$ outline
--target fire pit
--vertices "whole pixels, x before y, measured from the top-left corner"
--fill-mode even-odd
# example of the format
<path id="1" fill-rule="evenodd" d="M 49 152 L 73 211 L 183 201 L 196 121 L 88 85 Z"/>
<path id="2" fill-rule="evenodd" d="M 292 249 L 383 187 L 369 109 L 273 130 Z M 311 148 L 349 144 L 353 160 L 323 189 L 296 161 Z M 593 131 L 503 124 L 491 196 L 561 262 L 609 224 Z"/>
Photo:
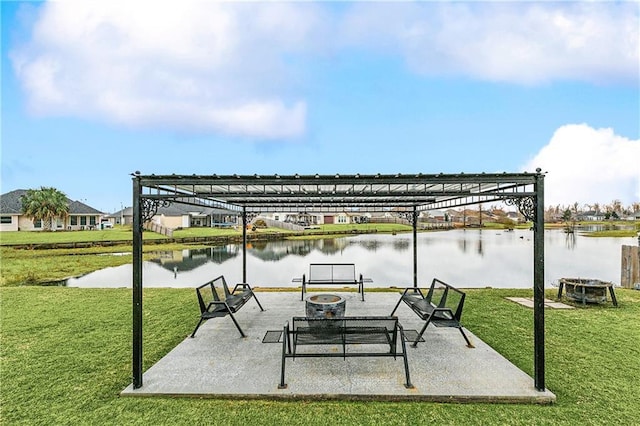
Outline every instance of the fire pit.
<path id="1" fill-rule="evenodd" d="M 575 301 L 580 302 L 584 305 L 587 303 L 607 303 L 607 290 L 609 291 L 613 305 L 617 307 L 617 300 L 615 296 L 613 283 L 594 279 L 562 278 L 559 281 L 558 300 L 562 295 L 563 289 L 566 289 L 566 297 Z"/>
<path id="2" fill-rule="evenodd" d="M 306 302 L 306 316 L 310 318 L 344 318 L 346 301 L 343 297 L 337 295 L 327 294 L 318 294 L 307 297 Z"/>

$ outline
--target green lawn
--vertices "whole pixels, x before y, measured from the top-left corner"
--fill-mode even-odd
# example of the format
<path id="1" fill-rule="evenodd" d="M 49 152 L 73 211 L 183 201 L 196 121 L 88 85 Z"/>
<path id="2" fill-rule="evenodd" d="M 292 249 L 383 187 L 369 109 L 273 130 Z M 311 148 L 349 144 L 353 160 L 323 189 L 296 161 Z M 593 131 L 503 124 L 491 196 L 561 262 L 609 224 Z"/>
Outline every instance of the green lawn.
<path id="1" fill-rule="evenodd" d="M 42 232 L 36 231 L 6 231 L 0 232 L 0 245 L 23 244 L 60 243 L 87 242 L 110 241 L 132 241 L 132 232 L 130 227 L 118 226 L 112 229 L 98 230 Z M 143 239 L 166 239 L 163 235 L 148 231 L 143 232 Z"/>
<path id="2" fill-rule="evenodd" d="M 7 247 L 0 247 L 0 286 L 36 285 L 46 283 L 54 282 L 89 273 L 100 269 L 132 263 L 132 248 L 130 244 L 104 247 L 98 246 L 79 249 L 56 249 L 38 250 L 18 249 Z M 182 250 L 186 245 L 178 244 L 160 244 L 156 245 L 144 245 L 143 250 L 143 256 L 145 260 L 155 257 L 161 251 Z M 189 248 L 205 247 L 201 245 L 188 245 Z"/>
<path id="3" fill-rule="evenodd" d="M 8 231 L 0 232 L 0 245 L 68 243 L 82 242 L 117 241 L 132 241 L 132 234 L 131 227 L 116 226 L 112 229 L 85 231 L 63 231 L 47 232 L 25 231 Z M 303 231 L 307 233 L 315 233 L 319 231 L 334 232 L 348 232 L 352 230 L 357 230 L 363 232 L 407 232 L 411 230 L 410 226 L 399 224 L 335 224 L 331 225 L 321 225 L 316 228 Z M 199 228 L 195 227 L 175 230 L 173 234 L 174 238 L 237 236 L 242 235 L 242 228 Z M 249 232 L 250 235 L 254 232 L 261 233 L 293 233 L 290 231 L 279 228 L 267 228 Z M 145 231 L 143 235 L 144 240 L 155 239 L 166 239 L 166 236 L 149 231 Z"/>
<path id="4" fill-rule="evenodd" d="M 2 339 L 0 350 L 0 401 L 2 424 L 87 424 L 138 424 L 169 425 L 195 424 L 238 425 L 335 425 L 369 424 L 392 425 L 425 424 L 516 424 L 533 425 L 556 424 L 577 425 L 640 424 L 640 401 L 637 397 L 638 360 L 640 356 L 640 292 L 618 289 L 619 309 L 595 306 L 570 310 L 546 310 L 547 349 L 546 356 L 547 387 L 557 395 L 557 403 L 551 406 L 496 404 L 449 404 L 409 402 L 290 402 L 180 398 L 119 397 L 119 392 L 131 383 L 131 289 L 87 289 L 52 287 L 0 287 Z M 505 300 L 503 296 L 527 296 L 530 290 L 501 290 L 479 289 L 469 291 L 463 321 L 470 330 L 528 373 L 532 375 L 532 310 Z M 144 369 L 149 368 L 190 333 L 198 317 L 192 289 L 144 289 Z"/>

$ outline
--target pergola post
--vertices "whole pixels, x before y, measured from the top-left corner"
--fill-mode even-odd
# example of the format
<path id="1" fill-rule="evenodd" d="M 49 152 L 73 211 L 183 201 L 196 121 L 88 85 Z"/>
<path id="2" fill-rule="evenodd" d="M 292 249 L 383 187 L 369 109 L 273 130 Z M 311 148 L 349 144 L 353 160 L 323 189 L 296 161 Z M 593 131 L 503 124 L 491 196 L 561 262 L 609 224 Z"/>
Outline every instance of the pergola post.
<path id="1" fill-rule="evenodd" d="M 535 204 L 534 241 L 534 378 L 535 386 L 538 391 L 545 391 L 545 336 L 544 293 L 544 181 L 544 176 L 538 168 L 535 180 Z"/>
<path id="2" fill-rule="evenodd" d="M 242 269 L 243 267 L 242 274 L 242 282 L 245 283 L 247 282 L 247 277 L 246 270 L 247 272 L 246 263 L 247 231 L 247 216 L 246 207 L 243 207 L 242 214 L 242 223 L 243 227 L 242 234 L 243 238 L 242 239 Z"/>
<path id="3" fill-rule="evenodd" d="M 418 276 L 417 245 L 417 229 L 418 217 L 417 208 L 414 204 L 412 214 L 413 236 L 413 284 L 414 288 L 418 288 Z"/>
<path id="4" fill-rule="evenodd" d="M 142 387 L 143 363 L 143 339 L 142 272 L 142 213 L 141 190 L 141 179 L 138 172 L 133 176 L 133 258 L 132 262 L 133 270 L 132 296 L 133 300 L 133 322 L 132 326 L 133 334 L 132 338 L 133 368 L 133 385 L 134 389 Z"/>

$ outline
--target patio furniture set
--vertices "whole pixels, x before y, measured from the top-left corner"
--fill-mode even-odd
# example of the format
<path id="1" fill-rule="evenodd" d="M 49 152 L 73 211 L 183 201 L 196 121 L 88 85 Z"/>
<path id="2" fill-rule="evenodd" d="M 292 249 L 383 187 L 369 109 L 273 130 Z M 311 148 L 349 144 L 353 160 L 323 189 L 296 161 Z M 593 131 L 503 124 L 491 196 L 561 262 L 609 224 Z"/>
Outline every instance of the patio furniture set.
<path id="1" fill-rule="evenodd" d="M 410 287 L 404 290 L 389 316 L 344 316 L 344 299 L 339 296 L 325 294 L 307 297 L 306 317 L 295 317 L 285 323 L 277 341 L 282 343 L 281 370 L 279 389 L 287 388 L 285 381 L 286 359 L 313 357 L 319 358 L 384 357 L 403 358 L 406 388 L 413 388 L 410 377 L 406 346 L 406 341 L 412 341 L 412 346 L 416 347 L 429 324 L 441 327 L 454 327 L 460 331 L 469 348 L 473 348 L 460 323 L 466 293 L 434 277 L 429 288 Z M 247 337 L 234 316 L 250 299 L 254 298 L 261 311 L 265 311 L 248 283 L 237 284 L 231 291 L 222 275 L 196 289 L 201 318 L 190 337 L 194 337 L 201 324 L 208 319 L 229 315 L 242 337 Z M 361 274 L 356 280 L 355 264 L 310 264 L 309 279 L 305 275 L 293 282 L 301 282 L 303 301 L 307 285 L 356 285 L 364 302 L 364 283 L 372 281 L 364 279 Z M 417 336 L 408 339 L 404 329 L 394 314 L 403 301 L 425 322 Z M 358 345 L 358 350 L 347 351 L 354 345 Z M 332 345 L 332 350 L 325 349 Z"/>

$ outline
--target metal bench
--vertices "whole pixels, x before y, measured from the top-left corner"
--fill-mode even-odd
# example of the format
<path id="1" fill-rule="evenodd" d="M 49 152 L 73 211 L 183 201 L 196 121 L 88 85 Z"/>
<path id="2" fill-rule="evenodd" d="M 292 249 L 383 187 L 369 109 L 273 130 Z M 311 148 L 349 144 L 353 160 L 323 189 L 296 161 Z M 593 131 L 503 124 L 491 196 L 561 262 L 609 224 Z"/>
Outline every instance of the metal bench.
<path id="1" fill-rule="evenodd" d="M 245 283 L 236 284 L 232 292 L 229 289 L 225 279 L 222 275 L 196 288 L 199 307 L 201 315 L 198 323 L 190 337 L 194 337 L 198 329 L 204 321 L 210 319 L 218 317 L 230 316 L 242 337 L 246 337 L 243 331 L 233 315 L 251 298 L 255 299 L 261 311 L 265 311 L 249 284 Z M 224 298 L 222 299 L 218 293 L 218 288 L 215 286 L 222 287 Z"/>
<path id="2" fill-rule="evenodd" d="M 474 347 L 466 335 L 460 323 L 465 297 L 465 293 L 448 284 L 447 284 L 436 278 L 434 278 L 428 290 L 424 288 L 410 287 L 405 289 L 390 315 L 393 316 L 402 301 L 411 308 L 425 323 L 418 335 L 412 346 L 416 347 L 427 327 L 431 323 L 436 326 L 457 328 L 461 333 L 470 349 Z"/>
<path id="3" fill-rule="evenodd" d="M 364 301 L 364 283 L 373 281 L 368 278 L 363 278 L 362 273 L 356 278 L 355 264 L 351 263 L 313 263 L 309 265 L 309 275 L 303 274 L 302 278 L 294 278 L 292 282 L 302 282 L 301 297 L 303 301 L 306 291 L 306 287 L 310 285 L 358 285 L 358 291 L 361 295 L 361 300 Z"/>
<path id="4" fill-rule="evenodd" d="M 345 359 L 349 357 L 402 357 L 404 361 L 405 377 L 405 387 L 414 388 L 411 383 L 403 328 L 396 317 L 374 316 L 362 316 L 364 317 L 320 318 L 294 317 L 290 326 L 288 320 L 284 325 L 281 366 L 281 375 L 279 389 L 287 388 L 285 381 L 285 363 L 287 358 L 318 357 L 341 357 Z M 347 352 L 347 345 L 368 345 L 368 351 Z M 317 345 L 329 345 L 341 347 L 341 351 L 326 350 L 322 351 L 318 349 Z M 313 349 L 297 351 L 302 346 L 313 346 Z M 401 352 L 397 348 L 398 342 L 401 346 Z"/>

